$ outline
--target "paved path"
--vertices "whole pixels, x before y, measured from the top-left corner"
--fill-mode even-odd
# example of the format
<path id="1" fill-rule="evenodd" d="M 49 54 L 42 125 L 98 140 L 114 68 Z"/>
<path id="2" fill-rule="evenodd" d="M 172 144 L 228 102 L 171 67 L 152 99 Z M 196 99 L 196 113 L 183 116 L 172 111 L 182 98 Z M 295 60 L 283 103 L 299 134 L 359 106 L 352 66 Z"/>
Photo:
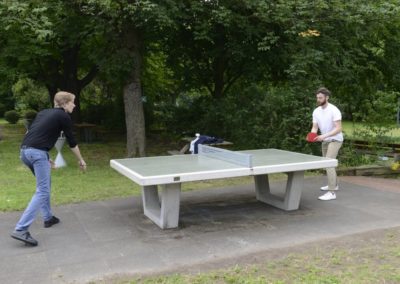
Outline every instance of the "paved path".
<path id="1" fill-rule="evenodd" d="M 181 220 L 179 229 L 161 230 L 142 215 L 141 198 L 137 197 L 61 206 L 54 209 L 56 215 L 63 221 L 59 224 L 48 229 L 42 228 L 42 221 L 38 220 L 31 228 L 31 233 L 39 242 L 39 247 L 26 247 L 21 243 L 8 237 L 21 212 L 0 213 L 0 283 L 32 283 L 32 279 L 37 283 L 82 283 L 118 274 L 158 273 L 164 271 L 178 269 L 184 266 L 200 264 L 263 251 L 380 229 L 400 226 L 400 180 L 390 180 L 356 177 L 342 177 L 337 201 L 320 202 L 316 199 L 321 193 L 318 188 L 323 184 L 323 177 L 306 178 L 300 211 L 285 212 L 256 201 L 253 186 L 249 185 L 189 192 L 182 193 Z M 284 192 L 284 182 L 274 182 L 273 189 L 277 192 Z"/>

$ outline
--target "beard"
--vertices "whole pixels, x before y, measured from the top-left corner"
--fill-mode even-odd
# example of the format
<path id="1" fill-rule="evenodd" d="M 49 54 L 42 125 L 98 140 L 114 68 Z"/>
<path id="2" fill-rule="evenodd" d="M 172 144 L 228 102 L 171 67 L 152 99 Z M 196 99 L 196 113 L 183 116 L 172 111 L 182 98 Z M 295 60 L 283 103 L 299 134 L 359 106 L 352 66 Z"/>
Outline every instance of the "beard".
<path id="1" fill-rule="evenodd" d="M 328 100 L 324 99 L 325 100 L 320 102 L 320 101 L 317 102 L 318 106 L 323 106 L 328 102 L 326 101 Z"/>

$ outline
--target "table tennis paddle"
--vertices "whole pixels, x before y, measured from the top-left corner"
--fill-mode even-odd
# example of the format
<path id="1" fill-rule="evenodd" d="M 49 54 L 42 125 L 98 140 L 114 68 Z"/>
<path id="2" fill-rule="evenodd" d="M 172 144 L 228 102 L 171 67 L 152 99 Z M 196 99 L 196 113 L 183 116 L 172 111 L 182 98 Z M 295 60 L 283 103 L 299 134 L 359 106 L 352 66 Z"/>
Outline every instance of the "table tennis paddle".
<path id="1" fill-rule="evenodd" d="M 311 132 L 307 134 L 306 140 L 311 143 L 313 142 L 317 142 L 316 139 L 318 135 L 316 134 L 318 133 L 315 133 Z"/>

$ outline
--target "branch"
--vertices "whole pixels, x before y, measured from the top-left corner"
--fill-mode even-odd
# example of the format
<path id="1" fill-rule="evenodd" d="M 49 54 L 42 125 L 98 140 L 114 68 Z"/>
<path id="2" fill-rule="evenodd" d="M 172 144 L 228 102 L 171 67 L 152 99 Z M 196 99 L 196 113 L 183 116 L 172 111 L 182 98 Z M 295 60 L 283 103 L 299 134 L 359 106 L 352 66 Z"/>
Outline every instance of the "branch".
<path id="1" fill-rule="evenodd" d="M 209 84 L 207 84 L 205 85 L 209 92 L 212 97 L 213 93 L 214 92 Z"/>
<path id="2" fill-rule="evenodd" d="M 38 76 L 35 76 L 37 80 L 42 82 L 46 84 L 49 82 L 54 85 L 58 86 L 59 83 L 62 78 L 61 74 L 58 71 L 57 65 L 57 61 L 51 59 L 49 64 L 45 67 L 39 59 L 34 60 L 39 68 L 38 72 L 35 74 Z"/>
<path id="3" fill-rule="evenodd" d="M 82 89 L 86 86 L 91 82 L 92 82 L 95 77 L 97 74 L 99 70 L 99 67 L 96 65 L 94 65 L 85 77 L 80 80 L 79 81 L 79 85 L 80 89 Z"/>
<path id="4" fill-rule="evenodd" d="M 239 78 L 243 75 L 244 71 L 243 72 L 245 63 L 242 62 L 239 67 L 235 68 L 235 70 L 237 70 L 236 74 L 234 74 L 226 81 L 228 81 L 223 90 L 222 93 L 225 94 Z M 226 72 L 228 75 L 230 72 L 230 65 L 228 65 Z"/>
<path id="5" fill-rule="evenodd" d="M 240 72 L 235 76 L 231 77 L 231 78 L 228 82 L 224 88 L 222 93 L 225 95 L 225 94 L 237 80 L 241 77 L 243 73 L 241 72 Z"/>

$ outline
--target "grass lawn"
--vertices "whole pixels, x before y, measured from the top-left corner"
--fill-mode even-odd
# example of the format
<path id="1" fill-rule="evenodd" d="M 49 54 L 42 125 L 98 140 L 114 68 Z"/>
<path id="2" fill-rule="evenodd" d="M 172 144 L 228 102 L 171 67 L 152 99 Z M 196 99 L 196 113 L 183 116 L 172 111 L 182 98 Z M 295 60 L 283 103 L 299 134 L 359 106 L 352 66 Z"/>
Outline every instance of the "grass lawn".
<path id="1" fill-rule="evenodd" d="M 88 170 L 84 173 L 80 171 L 74 156 L 65 144 L 62 153 L 69 166 L 52 171 L 52 204 L 57 205 L 71 203 L 106 199 L 136 195 L 140 195 L 140 187 L 111 169 L 109 165 L 109 159 L 125 157 L 125 138 L 120 136 L 113 139 L 107 138 L 107 143 L 80 144 L 81 151 L 88 165 Z M 28 203 L 35 189 L 35 180 L 31 173 L 19 160 L 19 148 L 25 132 L 23 124 L 10 125 L 4 119 L 0 119 L 0 126 L 3 130 L 3 139 L 0 143 L 0 211 L 23 210 Z M 183 183 L 183 190 L 203 189 L 243 184 L 248 184 L 253 182 L 251 177 L 244 177 L 218 180 L 208 180 L 199 182 Z M 165 155 L 170 149 L 180 149 L 177 144 L 169 138 L 152 135 L 148 140 L 147 155 Z M 352 133 L 354 126 L 351 122 L 344 122 L 344 130 L 348 133 Z M 286 177 L 282 174 L 272 175 L 272 179 L 281 179 Z M 52 159 L 55 160 L 56 152 L 53 148 L 50 154 Z M 392 134 L 398 135 L 400 141 L 400 129 L 395 129 Z M 361 123 L 354 127 L 362 127 Z M 316 174 L 308 172 L 308 176 Z"/>
<path id="2" fill-rule="evenodd" d="M 139 193 L 139 187 L 135 185 L 127 179 L 123 178 L 108 167 L 109 161 L 112 157 L 122 157 L 124 152 L 124 145 L 121 143 L 108 143 L 106 144 L 84 144 L 80 145 L 81 150 L 88 164 L 88 169 L 86 173 L 82 173 L 79 169 L 77 162 L 70 150 L 65 146 L 63 150 L 63 155 L 69 166 L 61 169 L 53 170 L 52 175 L 52 201 L 54 205 L 92 200 L 97 200 L 110 198 L 118 196 L 126 196 Z M 22 163 L 19 159 L 19 148 L 25 131 L 23 125 L 12 125 L 0 123 L 3 127 L 3 139 L 0 143 L 0 211 L 7 211 L 24 209 L 31 197 L 35 189 L 35 180 L 32 174 Z M 51 153 L 51 156 L 54 160 L 56 153 L 54 149 Z"/>
<path id="3" fill-rule="evenodd" d="M 53 170 L 52 177 L 52 204 L 56 205 L 86 201 L 101 200 L 140 194 L 140 187 L 111 169 L 109 165 L 109 159 L 125 157 L 125 140 L 122 136 L 110 140 L 108 136 L 107 143 L 80 144 L 81 151 L 88 165 L 88 169 L 85 174 L 79 170 L 75 158 L 66 144 L 62 152 L 68 166 L 64 168 Z M 3 129 L 3 139 L 0 143 L 0 211 L 23 210 L 28 203 L 35 189 L 35 180 L 31 173 L 19 160 L 19 147 L 25 132 L 23 124 L 9 125 L 4 119 L 0 119 L 0 125 Z M 183 190 L 203 189 L 253 183 L 251 177 L 237 178 L 186 183 L 183 184 Z M 156 136 L 148 138 L 148 155 L 165 155 L 168 150 L 180 148 L 171 139 Z M 353 125 L 348 122 L 344 122 L 344 128 L 346 132 L 351 133 Z M 282 174 L 272 176 L 272 179 L 281 179 L 286 177 Z M 52 159 L 55 160 L 56 152 L 53 148 L 50 154 Z M 400 136 L 400 130 L 396 129 L 393 133 Z M 311 176 L 316 173 L 306 173 Z"/>
<path id="4" fill-rule="evenodd" d="M 119 278 L 111 279 L 105 283 L 187 284 L 232 283 L 257 284 L 274 283 L 278 284 L 289 283 L 390 283 L 400 283 L 400 227 L 390 229 L 374 231 L 331 240 L 324 240 L 313 243 L 264 252 L 259 255 L 244 256 L 234 260 L 230 260 L 229 265 L 224 264 L 224 260 L 216 261 L 214 265 L 210 264 L 202 268 L 202 266 L 185 269 L 185 271 L 196 271 L 197 273 L 184 272 L 166 275 L 148 276 L 125 279 Z"/>
<path id="5" fill-rule="evenodd" d="M 367 130 L 367 129 L 364 123 L 353 122 L 349 121 L 343 121 L 342 124 L 343 130 L 347 138 L 360 139 L 359 137 L 355 137 L 354 135 L 354 131 L 356 131 Z M 400 127 L 398 127 L 394 124 L 390 126 L 394 128 L 393 129 L 387 133 L 385 135 L 392 138 L 396 143 L 400 143 Z"/>
<path id="6" fill-rule="evenodd" d="M 105 143 L 79 144 L 83 156 L 88 165 L 88 170 L 84 173 L 80 171 L 76 160 L 66 144 L 61 152 L 68 165 L 64 168 L 53 170 L 52 175 L 52 204 L 56 205 L 88 201 L 103 200 L 140 194 L 140 187 L 110 168 L 108 160 L 116 158 L 123 158 L 125 154 L 125 141 L 123 136 Z M 0 211 L 11 211 L 24 209 L 32 196 L 35 189 L 35 180 L 32 174 L 19 160 L 19 148 L 25 132 L 23 124 L 11 125 L 0 119 L 0 125 L 3 129 L 3 139 L 0 143 Z M 205 189 L 235 185 L 253 183 L 250 177 L 216 180 L 209 180 L 197 182 L 183 183 L 183 191 L 198 189 Z M 161 137 L 149 139 L 148 144 L 148 155 L 165 155 L 167 151 L 179 147 L 166 138 Z M 56 152 L 54 148 L 49 155 L 54 160 L 56 156 Z M 278 179 L 285 177 L 281 173 L 271 178 Z"/>

